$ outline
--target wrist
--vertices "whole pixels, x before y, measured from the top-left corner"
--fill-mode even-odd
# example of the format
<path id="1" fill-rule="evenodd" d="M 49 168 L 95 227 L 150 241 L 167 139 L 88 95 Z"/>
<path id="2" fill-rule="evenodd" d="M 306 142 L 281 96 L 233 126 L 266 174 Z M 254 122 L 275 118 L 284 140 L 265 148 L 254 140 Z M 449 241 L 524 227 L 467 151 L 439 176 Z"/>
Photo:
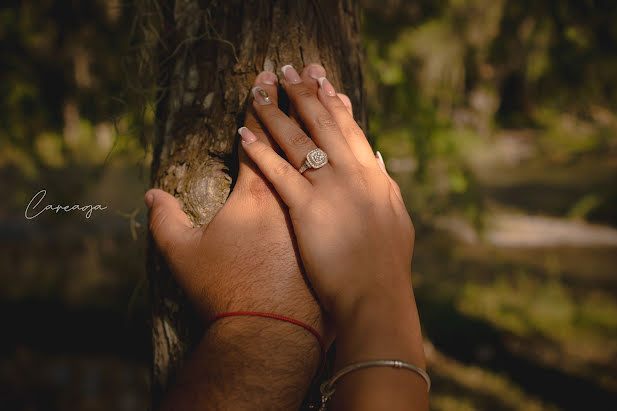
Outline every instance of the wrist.
<path id="1" fill-rule="evenodd" d="M 213 408 L 219 405 L 232 408 L 262 408 L 266 409 L 279 408 L 284 404 L 284 408 L 298 408 L 319 364 L 321 353 L 317 341 L 310 333 L 298 326 L 273 319 L 256 317 L 231 317 L 218 320 L 207 329 L 199 345 L 192 354 L 174 383 L 174 387 L 167 399 L 166 404 L 182 405 L 178 409 L 189 409 L 206 404 Z"/>
<path id="2" fill-rule="evenodd" d="M 307 388 L 321 361 L 321 348 L 317 339 L 310 332 L 295 324 L 270 318 L 248 316 L 224 317 L 211 324 L 204 338 L 211 350 L 216 351 L 235 362 L 237 366 L 232 374 L 249 378 L 257 377 L 264 382 L 269 380 L 273 382 L 282 378 L 290 378 L 297 383 L 306 382 Z"/>
<path id="3" fill-rule="evenodd" d="M 420 324 L 411 285 L 408 289 L 400 289 L 386 293 L 371 293 L 358 298 L 345 315 L 336 319 L 336 324 L 338 347 L 342 347 L 341 356 L 337 355 L 337 363 L 339 367 L 356 361 L 390 359 L 402 360 L 423 368 L 425 364 Z"/>
<path id="4" fill-rule="evenodd" d="M 396 273 L 392 272 L 385 275 L 376 274 L 372 272 L 365 274 L 356 274 L 356 277 L 372 277 L 372 282 L 364 281 L 362 285 L 357 283 L 347 286 L 342 294 L 337 297 L 332 314 L 336 326 L 337 334 L 345 327 L 356 322 L 374 322 L 381 318 L 380 315 L 396 315 L 404 312 L 412 306 L 415 307 L 410 272 L 399 269 Z"/>

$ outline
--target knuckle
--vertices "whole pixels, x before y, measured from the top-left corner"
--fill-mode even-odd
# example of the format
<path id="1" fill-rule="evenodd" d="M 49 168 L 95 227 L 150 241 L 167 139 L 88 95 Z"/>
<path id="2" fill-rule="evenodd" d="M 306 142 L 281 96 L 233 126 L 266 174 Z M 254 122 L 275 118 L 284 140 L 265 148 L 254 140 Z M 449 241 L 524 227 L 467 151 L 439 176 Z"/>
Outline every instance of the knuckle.
<path id="1" fill-rule="evenodd" d="M 283 176 L 288 175 L 292 170 L 292 166 L 288 163 L 283 161 L 276 165 L 273 169 L 273 173 L 278 176 Z"/>
<path id="2" fill-rule="evenodd" d="M 328 113 L 327 112 L 323 112 L 323 113 L 318 114 L 315 121 L 316 121 L 317 126 L 322 129 L 331 129 L 339 126 L 338 125 L 332 116 Z"/>
<path id="3" fill-rule="evenodd" d="M 300 131 L 296 131 L 290 135 L 289 140 L 290 144 L 294 145 L 295 146 L 303 146 L 307 145 L 311 141 L 309 137 L 307 135 Z"/>
<path id="4" fill-rule="evenodd" d="M 355 125 L 351 125 L 353 126 L 348 126 L 344 128 L 343 132 L 346 137 L 356 140 L 362 140 L 366 139 L 365 135 L 364 134 L 360 128 Z"/>
<path id="5" fill-rule="evenodd" d="M 269 149 L 269 147 L 268 147 L 264 145 L 264 146 L 258 148 L 255 152 L 254 156 L 261 159 L 261 158 L 265 157 Z"/>
<path id="6" fill-rule="evenodd" d="M 301 98 L 308 98 L 315 97 L 316 95 L 315 91 L 303 86 L 296 88 L 295 93 L 296 97 Z"/>

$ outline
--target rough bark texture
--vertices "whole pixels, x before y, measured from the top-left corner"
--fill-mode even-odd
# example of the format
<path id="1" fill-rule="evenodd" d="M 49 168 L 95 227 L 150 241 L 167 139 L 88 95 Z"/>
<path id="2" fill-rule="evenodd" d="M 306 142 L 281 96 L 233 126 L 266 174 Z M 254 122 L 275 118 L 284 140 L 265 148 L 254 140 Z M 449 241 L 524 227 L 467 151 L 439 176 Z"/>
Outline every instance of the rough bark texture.
<path id="1" fill-rule="evenodd" d="M 298 69 L 311 62 L 321 63 L 326 69 L 330 80 L 336 88 L 349 96 L 353 104 L 355 116 L 365 129 L 366 123 L 362 71 L 359 7 L 354 0 L 272 1 L 239 1 L 160 0 L 156 3 L 163 22 L 159 34 L 162 39 L 159 58 L 159 86 L 162 90 L 157 107 L 157 123 L 155 133 L 155 152 L 152 168 L 152 185 L 176 195 L 195 226 L 207 224 L 226 200 L 236 173 L 237 128 L 241 126 L 251 83 L 261 70 L 270 70 L 279 73 L 282 66 L 291 63 Z M 203 329 L 155 248 L 151 246 L 148 259 L 148 270 L 152 312 L 153 370 L 152 379 L 153 409 L 156 407 L 186 355 L 201 337 Z"/>

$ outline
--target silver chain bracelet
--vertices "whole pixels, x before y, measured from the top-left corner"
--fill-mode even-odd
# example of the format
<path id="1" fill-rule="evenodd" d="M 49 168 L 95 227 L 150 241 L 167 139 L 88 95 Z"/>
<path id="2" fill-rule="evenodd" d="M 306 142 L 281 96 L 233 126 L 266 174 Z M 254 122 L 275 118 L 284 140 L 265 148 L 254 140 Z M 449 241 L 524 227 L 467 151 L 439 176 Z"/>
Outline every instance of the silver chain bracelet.
<path id="1" fill-rule="evenodd" d="M 399 369 L 406 369 L 420 375 L 425 381 L 427 385 L 427 392 L 430 391 L 431 383 L 430 378 L 424 370 L 414 365 L 396 360 L 375 360 L 373 361 L 369 361 L 354 363 L 343 368 L 339 371 L 331 378 L 323 382 L 320 389 L 322 395 L 321 404 L 319 411 L 326 411 L 327 409 L 326 405 L 329 399 L 331 398 L 335 391 L 334 385 L 338 379 L 349 373 L 360 369 L 374 367 L 391 367 Z"/>

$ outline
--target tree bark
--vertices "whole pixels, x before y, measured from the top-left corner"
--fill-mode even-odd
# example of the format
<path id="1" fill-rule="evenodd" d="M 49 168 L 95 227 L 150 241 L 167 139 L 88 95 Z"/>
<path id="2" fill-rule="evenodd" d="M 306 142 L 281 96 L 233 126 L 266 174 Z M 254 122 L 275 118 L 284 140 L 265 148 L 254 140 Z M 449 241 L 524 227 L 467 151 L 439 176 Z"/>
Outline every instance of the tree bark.
<path id="1" fill-rule="evenodd" d="M 152 184 L 174 195 L 180 201 L 193 224 L 198 227 L 209 222 L 226 200 L 237 172 L 237 129 L 242 123 L 251 84 L 258 73 L 264 69 L 279 73 L 282 65 L 291 64 L 298 69 L 311 62 L 321 63 L 327 71 L 329 79 L 337 89 L 350 97 L 358 123 L 366 130 L 366 118 L 363 86 L 359 7 L 354 0 L 205 1 L 201 0 L 160 0 L 151 4 L 162 20 L 157 34 L 160 38 L 158 61 L 158 86 L 160 90 L 156 111 L 154 154 L 151 174 Z M 151 301 L 153 357 L 152 370 L 152 402 L 155 410 L 183 360 L 202 336 L 203 328 L 151 241 L 148 256 L 148 277 Z"/>

